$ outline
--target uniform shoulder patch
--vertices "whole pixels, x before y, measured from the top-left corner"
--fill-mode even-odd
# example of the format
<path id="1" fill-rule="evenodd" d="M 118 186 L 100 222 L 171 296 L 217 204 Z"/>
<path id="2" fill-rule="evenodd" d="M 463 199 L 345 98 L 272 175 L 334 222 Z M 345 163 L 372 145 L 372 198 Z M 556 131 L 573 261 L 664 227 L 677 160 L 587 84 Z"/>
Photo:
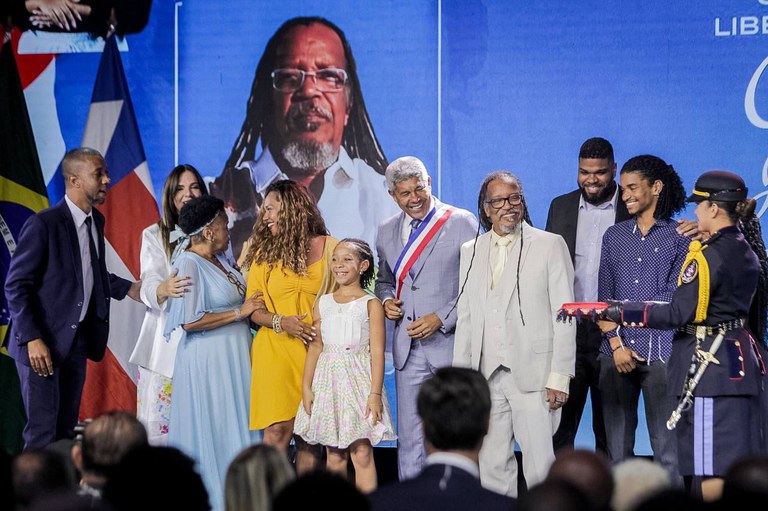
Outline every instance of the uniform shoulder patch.
<path id="1" fill-rule="evenodd" d="M 695 259 L 690 261 L 683 271 L 681 279 L 682 283 L 686 284 L 690 283 L 697 277 L 698 273 L 698 263 Z"/>

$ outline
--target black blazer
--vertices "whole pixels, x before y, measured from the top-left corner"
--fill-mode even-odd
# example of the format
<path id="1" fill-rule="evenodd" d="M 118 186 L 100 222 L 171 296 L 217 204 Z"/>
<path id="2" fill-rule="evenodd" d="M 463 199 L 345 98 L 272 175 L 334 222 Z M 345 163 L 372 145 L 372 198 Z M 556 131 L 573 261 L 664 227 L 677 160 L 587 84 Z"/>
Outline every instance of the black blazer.
<path id="1" fill-rule="evenodd" d="M 450 465 L 436 464 L 427 466 L 416 478 L 381 488 L 369 496 L 373 511 L 417 510 L 422 511 L 443 511 L 475 509 L 488 511 L 513 509 L 515 502 L 512 498 L 493 492 L 482 487 L 479 480 L 462 469 Z"/>
<path id="2" fill-rule="evenodd" d="M 100 270 L 107 304 L 105 318 L 88 313 L 80 325 L 79 320 L 83 303 L 83 281 L 79 242 L 73 218 L 65 200 L 28 218 L 21 230 L 15 253 L 11 261 L 5 285 L 5 291 L 11 318 L 11 331 L 7 347 L 10 355 L 18 362 L 30 365 L 26 343 L 40 337 L 51 351 L 53 365 L 59 365 L 69 352 L 79 326 L 87 341 L 87 357 L 97 361 L 104 357 L 109 331 L 109 297 L 120 299 L 125 297 L 131 285 L 129 281 L 108 273 L 105 261 L 104 216 L 94 208 L 92 214 L 96 228 Z"/>
<path id="3" fill-rule="evenodd" d="M 575 252 L 579 204 L 582 190 L 578 189 L 569 193 L 559 196 L 552 200 L 549 210 L 545 230 L 562 236 L 565 241 L 571 255 L 572 261 L 575 259 Z M 617 202 L 615 223 L 629 219 L 631 216 L 628 212 L 626 206 L 621 198 L 622 190 L 618 187 L 618 198 Z"/>

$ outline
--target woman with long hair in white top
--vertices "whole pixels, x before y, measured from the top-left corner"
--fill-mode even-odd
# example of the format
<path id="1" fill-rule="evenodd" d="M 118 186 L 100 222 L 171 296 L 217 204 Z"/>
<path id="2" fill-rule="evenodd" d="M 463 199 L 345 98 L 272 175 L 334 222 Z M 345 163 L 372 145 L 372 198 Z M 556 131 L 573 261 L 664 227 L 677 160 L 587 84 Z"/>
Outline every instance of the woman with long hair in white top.
<path id="1" fill-rule="evenodd" d="M 130 359 L 139 369 L 137 389 L 137 415 L 147 428 L 150 444 L 165 445 L 170 416 L 171 386 L 179 331 L 167 342 L 163 335 L 166 318 L 166 298 L 181 296 L 193 282 L 186 276 L 171 272 L 170 258 L 176 243 L 170 241 L 171 232 L 175 229 L 182 206 L 193 198 L 209 194 L 201 174 L 191 165 L 182 164 L 174 168 L 167 177 L 162 190 L 162 219 L 143 230 L 140 256 L 141 270 L 141 298 L 147 309 L 138 340 Z"/>

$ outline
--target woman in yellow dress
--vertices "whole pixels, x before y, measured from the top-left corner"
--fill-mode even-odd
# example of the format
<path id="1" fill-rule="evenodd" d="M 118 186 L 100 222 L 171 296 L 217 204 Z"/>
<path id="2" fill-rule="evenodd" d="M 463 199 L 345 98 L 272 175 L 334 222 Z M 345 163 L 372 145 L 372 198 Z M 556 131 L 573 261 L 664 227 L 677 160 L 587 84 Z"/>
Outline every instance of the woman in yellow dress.
<path id="1" fill-rule="evenodd" d="M 293 422 L 302 397 L 301 386 L 307 345 L 318 334 L 311 315 L 312 308 L 317 297 L 332 291 L 335 283 L 330 268 L 332 253 L 338 242 L 330 236 L 312 197 L 304 187 L 290 180 L 281 180 L 273 183 L 266 189 L 265 198 L 250 238 L 245 263 L 250 266 L 247 281 L 247 297 L 260 292 L 266 307 L 253 313 L 250 319 L 260 326 L 252 344 L 251 355 L 252 368 L 250 428 L 264 430 L 263 442 L 285 452 L 293 435 Z M 320 446 L 310 446 L 297 437 L 297 471 L 302 472 L 314 468 L 320 453 Z"/>

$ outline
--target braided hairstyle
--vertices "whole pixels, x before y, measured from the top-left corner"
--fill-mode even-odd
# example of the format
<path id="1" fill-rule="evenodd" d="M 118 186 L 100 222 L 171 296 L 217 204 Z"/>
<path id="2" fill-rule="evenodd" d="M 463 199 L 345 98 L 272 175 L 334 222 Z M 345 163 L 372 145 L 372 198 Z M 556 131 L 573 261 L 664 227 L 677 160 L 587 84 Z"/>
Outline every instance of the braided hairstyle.
<path id="1" fill-rule="evenodd" d="M 529 214 L 523 191 L 522 183 L 515 175 L 508 171 L 499 170 L 488 174 L 482 183 L 478 198 L 478 216 L 481 226 L 486 232 L 490 231 L 492 227 L 492 223 L 485 211 L 485 202 L 487 199 L 489 185 L 492 181 L 499 180 L 505 181 L 516 186 L 523 202 L 521 204 L 523 209 L 522 218 L 525 222 L 532 226 L 533 224 Z M 520 233 L 519 254 L 516 271 L 516 285 L 519 309 L 522 324 L 525 325 L 523 312 L 522 309 L 521 290 L 519 285 L 522 256 L 524 241 L 522 234 L 522 223 L 520 223 Z M 473 262 L 479 233 L 479 228 L 475 240 L 472 256 L 470 260 L 470 271 Z M 463 293 L 469 274 L 469 269 L 467 275 L 461 289 L 459 296 Z"/>
<path id="2" fill-rule="evenodd" d="M 768 339 L 768 257 L 763 239 L 761 225 L 759 219 L 755 214 L 756 204 L 755 199 L 745 199 L 737 202 L 731 201 L 710 201 L 725 211 L 732 222 L 737 225 L 757 257 L 759 262 L 760 269 L 757 288 L 751 306 L 749 318 L 749 327 L 756 340 L 766 346 Z"/>
<path id="3" fill-rule="evenodd" d="M 523 214 L 522 217 L 529 225 L 533 226 L 526 203 L 521 181 L 515 175 L 508 171 L 496 171 L 487 175 L 481 185 L 478 197 L 478 217 L 483 230 L 487 233 L 492 227 L 492 223 L 485 211 L 485 203 L 488 193 L 488 187 L 491 182 L 498 179 L 513 184 L 518 187 L 519 192 L 522 197 Z"/>
<path id="4" fill-rule="evenodd" d="M 360 284 L 363 289 L 367 289 L 369 285 L 374 279 L 374 260 L 372 251 L 368 243 L 363 240 L 355 238 L 344 238 L 338 244 L 346 244 L 353 248 L 361 261 L 368 261 L 369 263 L 368 267 L 360 276 Z"/>
<path id="5" fill-rule="evenodd" d="M 663 184 L 653 215 L 655 219 L 669 220 L 677 213 L 683 210 L 685 206 L 686 193 L 681 180 L 673 166 L 668 164 L 660 158 L 652 155 L 641 155 L 632 158 L 625 163 L 621 170 L 621 174 L 637 172 L 651 185 L 658 180 Z"/>
<path id="6" fill-rule="evenodd" d="M 350 157 L 362 159 L 378 173 L 383 175 L 387 164 L 387 160 L 377 139 L 365 105 L 352 51 L 343 31 L 333 23 L 321 17 L 297 17 L 287 21 L 279 28 L 268 42 L 256 69 L 246 110 L 246 115 L 240 131 L 225 165 L 225 169 L 237 167 L 244 161 L 255 160 L 257 142 L 260 138 L 263 146 L 268 146 L 271 140 L 278 136 L 274 131 L 272 120 L 273 104 L 273 90 L 271 80 L 271 73 L 275 68 L 275 57 L 286 35 L 295 27 L 320 24 L 334 31 L 339 37 L 343 47 L 349 81 L 348 86 L 348 107 L 349 119 L 344 131 L 342 142 Z"/>

